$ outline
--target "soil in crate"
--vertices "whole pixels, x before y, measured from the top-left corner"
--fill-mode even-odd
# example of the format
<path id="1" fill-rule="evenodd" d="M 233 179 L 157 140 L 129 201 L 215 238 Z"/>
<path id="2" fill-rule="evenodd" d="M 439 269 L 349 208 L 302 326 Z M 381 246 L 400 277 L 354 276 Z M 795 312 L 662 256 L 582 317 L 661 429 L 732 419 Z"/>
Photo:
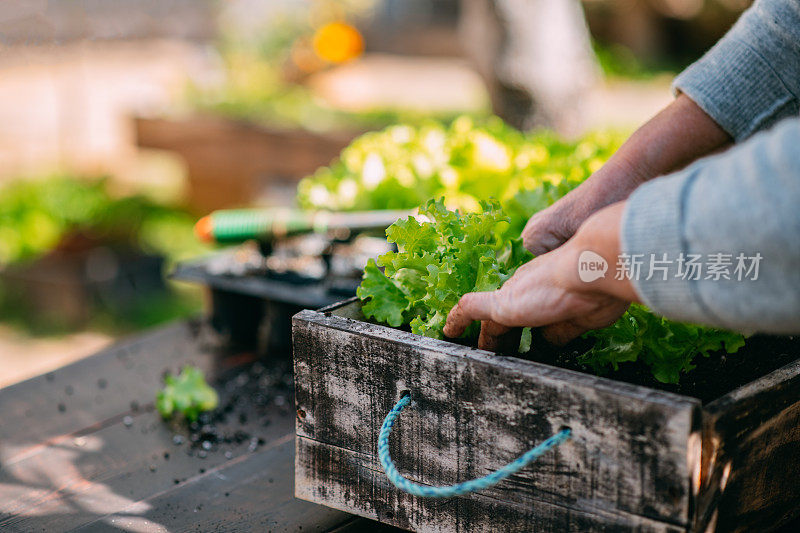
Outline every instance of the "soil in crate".
<path id="1" fill-rule="evenodd" d="M 794 337 L 782 336 L 756 335 L 747 339 L 744 347 L 734 354 L 728 354 L 723 351 L 712 352 L 709 357 L 697 356 L 693 362 L 696 368 L 681 376 L 679 384 L 660 383 L 643 363 L 622 363 L 616 371 L 610 368 L 603 376 L 612 379 L 693 397 L 707 403 L 741 386 L 753 381 L 798 359 L 797 341 Z M 591 347 L 591 340 L 578 339 L 565 346 L 553 346 L 535 335 L 529 352 L 517 356 L 521 358 L 563 368 L 594 374 L 593 370 L 578 363 L 578 356 Z"/>
<path id="2" fill-rule="evenodd" d="M 733 354 L 728 354 L 723 350 L 711 353 L 708 358 L 698 355 L 692 362 L 697 367 L 682 376 L 677 384 L 663 383 L 655 379 L 647 366 L 640 362 L 622 363 L 617 371 L 609 368 L 601 376 L 611 379 L 683 395 L 699 399 L 704 404 L 721 397 L 737 388 L 766 375 L 800 358 L 797 338 L 793 336 L 754 335 L 746 339 L 745 346 Z M 518 346 L 521 329 L 517 327 L 500 339 L 500 354 L 594 375 L 598 375 L 591 368 L 578 362 L 578 357 L 592 347 L 592 340 L 579 338 L 563 346 L 555 346 L 546 341 L 534 329 L 530 351 L 523 353 L 517 353 L 509 348 Z M 449 342 L 476 347 L 476 339 L 445 339 Z M 358 320 L 378 324 L 359 315 Z M 397 329 L 411 332 L 408 325 Z"/>

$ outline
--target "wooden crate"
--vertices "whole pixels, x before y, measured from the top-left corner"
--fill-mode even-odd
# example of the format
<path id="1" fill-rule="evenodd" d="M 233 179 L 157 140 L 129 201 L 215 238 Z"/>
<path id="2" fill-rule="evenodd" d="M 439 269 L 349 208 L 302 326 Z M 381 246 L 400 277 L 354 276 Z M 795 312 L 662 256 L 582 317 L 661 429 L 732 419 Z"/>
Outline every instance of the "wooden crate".
<path id="1" fill-rule="evenodd" d="M 263 190 L 266 184 L 274 180 L 294 183 L 323 165 L 328 165 L 359 132 L 347 132 L 315 133 L 299 129 L 272 128 L 248 122 L 213 116 L 198 115 L 180 119 L 137 117 L 134 121 L 138 146 L 174 151 L 184 159 L 187 165 L 189 185 L 188 197 L 189 207 L 200 212 L 252 204 Z"/>
<path id="2" fill-rule="evenodd" d="M 21 307 L 20 316 L 47 327 L 75 328 L 84 327 L 99 309 L 110 311 L 120 316 L 167 290 L 162 276 L 164 257 L 146 254 L 134 248 L 108 245 L 98 242 L 87 244 L 87 248 L 53 250 L 31 262 L 12 265 L 0 270 L 0 285 L 11 302 Z"/>
<path id="3" fill-rule="evenodd" d="M 800 513 L 800 360 L 704 405 L 697 399 L 487 352 L 364 322 L 357 302 L 351 300 L 322 311 L 303 311 L 293 318 L 296 401 L 296 497 L 416 531 L 691 531 L 770 530 Z M 403 411 L 390 438 L 391 455 L 403 475 L 420 484 L 445 485 L 485 475 L 504 465 L 565 426 L 572 428 L 573 438 L 490 490 L 446 500 L 414 497 L 391 486 L 377 458 L 377 438 L 384 417 L 406 390 L 418 404 Z"/>

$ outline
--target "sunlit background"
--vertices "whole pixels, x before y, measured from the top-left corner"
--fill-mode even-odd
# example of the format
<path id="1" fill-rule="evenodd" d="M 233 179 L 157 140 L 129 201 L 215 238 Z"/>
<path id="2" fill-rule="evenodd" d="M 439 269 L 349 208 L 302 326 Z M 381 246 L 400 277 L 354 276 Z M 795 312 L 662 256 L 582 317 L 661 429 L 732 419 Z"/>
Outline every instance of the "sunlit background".
<path id="1" fill-rule="evenodd" d="M 0 388 L 92 353 L 116 338 L 170 320 L 201 312 L 204 297 L 200 289 L 164 279 L 177 262 L 212 250 L 192 234 L 196 219 L 219 207 L 294 204 L 298 181 L 331 162 L 357 135 L 396 124 L 439 124 L 454 131 L 498 115 L 510 126 L 576 142 L 587 139 L 606 150 L 670 100 L 670 78 L 718 39 L 748 4 L 748 0 L 586 0 L 582 2 L 487 0 L 48 0 L 6 0 L 0 3 L 0 369 Z M 305 207 L 323 207 L 337 199 L 308 180 L 300 198 Z M 477 140 L 489 170 L 499 165 L 496 145 Z M 587 154 L 585 172 L 593 171 L 597 157 Z M 464 193 L 456 199 L 467 204 L 475 199 Z M 336 176 L 337 192 L 348 190 Z"/>

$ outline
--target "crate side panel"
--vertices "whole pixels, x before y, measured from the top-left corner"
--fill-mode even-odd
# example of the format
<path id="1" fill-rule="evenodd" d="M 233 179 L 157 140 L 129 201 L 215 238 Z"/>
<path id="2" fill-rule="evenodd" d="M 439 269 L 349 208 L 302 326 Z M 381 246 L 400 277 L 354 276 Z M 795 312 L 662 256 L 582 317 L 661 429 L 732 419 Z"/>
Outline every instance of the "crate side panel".
<path id="1" fill-rule="evenodd" d="M 452 353 L 433 348 L 424 340 L 416 345 L 409 334 L 395 335 L 392 329 L 306 312 L 295 318 L 294 331 L 296 398 L 298 413 L 297 434 L 363 456 L 374 457 L 382 419 L 404 391 L 409 390 L 417 405 L 404 411 L 391 437 L 391 453 L 401 471 L 414 481 L 434 485 L 444 485 L 485 475 L 515 458 L 565 425 L 572 428 L 576 438 L 542 457 L 537 463 L 483 494 L 511 505 L 530 505 L 534 500 L 581 510 L 610 509 L 685 526 L 689 519 L 689 492 L 688 443 L 696 403 L 667 395 L 621 394 L 608 387 L 593 387 L 590 379 L 542 365 L 495 364 L 469 356 L 469 349 L 453 345 Z"/>
<path id="2" fill-rule="evenodd" d="M 710 522 L 719 531 L 764 530 L 778 526 L 800 516 L 800 397 L 800 360 L 780 369 L 708 405 L 704 414 L 704 470 L 699 496 L 696 528 L 704 530 Z"/>
<path id="3" fill-rule="evenodd" d="M 642 532 L 686 532 L 685 528 L 635 515 L 600 509 L 585 511 L 537 500 L 519 504 L 502 501 L 483 494 L 475 494 L 470 497 L 440 500 L 416 498 L 397 490 L 390 485 L 375 457 L 332 446 L 303 437 L 298 437 L 296 460 L 296 496 L 300 498 L 414 531 L 435 533 L 515 531 L 570 531 L 593 532 L 597 531 Z"/>

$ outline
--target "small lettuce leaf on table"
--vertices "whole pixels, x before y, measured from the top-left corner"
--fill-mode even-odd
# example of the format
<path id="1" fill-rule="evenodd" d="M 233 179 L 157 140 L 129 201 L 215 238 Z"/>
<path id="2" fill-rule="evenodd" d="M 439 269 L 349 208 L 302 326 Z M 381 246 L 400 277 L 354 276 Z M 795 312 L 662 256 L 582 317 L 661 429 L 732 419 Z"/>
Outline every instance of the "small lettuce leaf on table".
<path id="1" fill-rule="evenodd" d="M 202 412 L 210 411 L 216 408 L 218 404 L 218 396 L 215 390 L 207 384 L 201 370 L 192 366 L 185 366 L 177 377 L 169 374 L 164 377 L 165 387 L 157 393 L 156 408 L 164 419 L 170 418 L 176 413 L 182 413 L 188 421 L 195 421 Z"/>
<path id="2" fill-rule="evenodd" d="M 441 199 L 429 201 L 420 207 L 418 216 L 399 220 L 386 230 L 387 240 L 397 245 L 398 252 L 389 252 L 368 263 L 357 295 L 363 302 L 362 310 L 365 317 L 396 327 L 408 324 L 414 333 L 441 339 L 447 314 L 463 295 L 469 292 L 496 290 L 511 276 L 518 267 L 533 257 L 522 245 L 521 240 L 508 238 L 508 220 L 496 202 L 481 202 L 481 212 L 464 214 L 448 210 Z M 478 326 L 476 322 L 467 332 L 467 336 L 476 335 Z"/>
<path id="3" fill-rule="evenodd" d="M 585 337 L 595 339 L 594 346 L 579 357 L 579 362 L 588 366 L 598 373 L 603 373 L 610 367 L 617 371 L 620 363 L 639 360 L 649 367 L 656 380 L 665 383 L 678 383 L 681 375 L 695 368 L 693 361 L 699 354 L 707 358 L 710 353 L 724 349 L 728 354 L 737 352 L 745 343 L 745 338 L 742 334 L 714 328 L 676 322 L 652 313 L 644 306 L 634 303 L 625 314 L 611 326 L 586 333 Z"/>

